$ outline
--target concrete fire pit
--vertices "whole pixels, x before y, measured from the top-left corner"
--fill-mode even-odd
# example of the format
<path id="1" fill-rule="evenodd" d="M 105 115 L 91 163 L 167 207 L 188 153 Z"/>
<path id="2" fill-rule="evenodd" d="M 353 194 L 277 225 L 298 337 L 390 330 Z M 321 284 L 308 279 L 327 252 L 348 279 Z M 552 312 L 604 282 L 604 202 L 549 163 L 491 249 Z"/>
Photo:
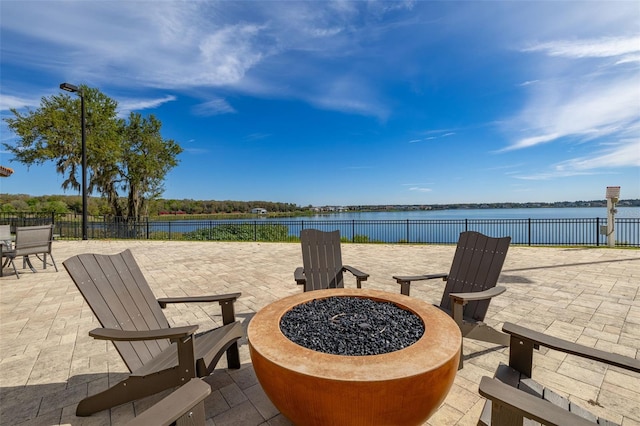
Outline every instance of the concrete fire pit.
<path id="1" fill-rule="evenodd" d="M 449 316 L 426 302 L 406 296 L 373 290 L 353 289 L 329 289 L 296 294 L 277 301 L 260 310 L 251 321 L 248 328 L 248 336 L 251 358 L 256 375 L 265 392 L 280 412 L 297 425 L 358 425 L 387 424 L 418 425 L 427 420 L 444 400 L 454 380 L 458 365 L 462 337 L 458 327 Z M 377 301 L 387 301 L 418 316 L 425 325 L 424 334 L 417 342 L 403 349 L 379 355 L 350 356 L 329 354 L 309 349 L 292 342 L 281 331 L 280 322 L 283 315 L 294 307 L 312 300 L 327 298 L 331 296 L 368 298 Z"/>

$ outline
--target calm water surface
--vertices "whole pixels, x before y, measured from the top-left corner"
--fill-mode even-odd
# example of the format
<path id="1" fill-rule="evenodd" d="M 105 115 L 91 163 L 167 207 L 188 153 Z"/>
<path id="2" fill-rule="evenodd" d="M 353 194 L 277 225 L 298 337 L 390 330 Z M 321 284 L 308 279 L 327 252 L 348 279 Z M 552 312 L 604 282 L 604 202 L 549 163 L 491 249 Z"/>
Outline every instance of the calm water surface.
<path id="1" fill-rule="evenodd" d="M 590 245 L 603 244 L 606 240 L 600 228 L 607 222 L 607 209 L 603 207 L 591 208 L 532 208 L 510 209 L 462 209 L 429 211 L 363 212 L 350 212 L 286 218 L 269 218 L 258 216 L 254 218 L 221 221 L 211 220 L 186 220 L 154 222 L 149 224 L 150 231 L 186 233 L 198 230 L 213 229 L 226 223 L 249 223 L 257 232 L 258 226 L 274 223 L 286 226 L 290 236 L 298 236 L 301 230 L 311 227 L 327 231 L 336 229 L 340 230 L 341 235 L 351 241 L 357 241 L 358 236 L 381 242 L 455 243 L 461 231 L 473 230 L 493 236 L 510 235 L 514 244 L 541 244 Z M 616 217 L 616 240 L 625 245 L 640 245 L 640 232 L 637 219 L 640 219 L 640 207 L 618 207 Z"/>
<path id="2" fill-rule="evenodd" d="M 606 208 L 602 207 L 592 208 L 530 208 L 508 209 L 461 209 L 426 211 L 422 210 L 416 211 L 382 212 L 348 212 L 325 215 L 317 215 L 309 217 L 310 220 L 405 220 L 456 219 L 550 219 L 608 218 Z M 640 218 L 640 207 L 617 207 L 616 218 Z"/>

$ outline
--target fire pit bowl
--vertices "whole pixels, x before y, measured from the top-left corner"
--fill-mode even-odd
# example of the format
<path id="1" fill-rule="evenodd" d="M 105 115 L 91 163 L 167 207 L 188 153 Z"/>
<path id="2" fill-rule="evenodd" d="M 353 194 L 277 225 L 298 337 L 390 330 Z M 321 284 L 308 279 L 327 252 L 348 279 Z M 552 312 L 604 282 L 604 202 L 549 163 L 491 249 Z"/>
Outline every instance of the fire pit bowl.
<path id="1" fill-rule="evenodd" d="M 448 393 L 457 372 L 462 337 L 458 327 L 449 316 L 426 302 L 411 297 L 374 290 L 352 289 L 331 289 L 301 293 L 278 300 L 260 310 L 249 323 L 248 334 L 250 353 L 255 373 L 266 394 L 283 415 L 297 425 L 418 425 L 424 423 L 440 405 Z M 421 319 L 425 327 L 424 335 L 412 345 L 399 350 L 378 355 L 351 356 L 330 354 L 308 349 L 289 340 L 280 330 L 280 322 L 284 314 L 296 306 L 317 299 L 329 298 L 334 296 L 367 298 L 376 301 L 391 302 L 397 306 L 413 313 Z"/>

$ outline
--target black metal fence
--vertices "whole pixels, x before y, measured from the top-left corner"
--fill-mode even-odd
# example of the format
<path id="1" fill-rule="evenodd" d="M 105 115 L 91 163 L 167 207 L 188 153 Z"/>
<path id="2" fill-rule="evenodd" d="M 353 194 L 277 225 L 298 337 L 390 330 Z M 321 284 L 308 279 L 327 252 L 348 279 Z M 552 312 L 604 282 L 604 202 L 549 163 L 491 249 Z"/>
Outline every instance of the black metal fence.
<path id="1" fill-rule="evenodd" d="M 512 244 L 535 246 L 605 246 L 608 238 L 601 231 L 607 226 L 607 220 L 603 218 L 551 219 L 447 219 L 421 220 L 313 220 L 299 219 L 221 220 L 150 220 L 134 221 L 104 216 L 90 216 L 88 223 L 88 239 L 142 239 L 165 240 L 232 241 L 297 241 L 301 229 L 312 228 L 328 231 L 339 229 L 344 241 L 362 243 L 454 244 L 460 232 L 472 230 L 493 236 L 512 236 Z M 81 216 L 70 214 L 33 213 L 17 214 L 0 213 L 0 224 L 9 224 L 13 227 L 51 223 L 55 224 L 54 231 L 57 238 L 81 239 Z M 640 247 L 640 218 L 617 218 L 615 225 L 616 246 Z"/>

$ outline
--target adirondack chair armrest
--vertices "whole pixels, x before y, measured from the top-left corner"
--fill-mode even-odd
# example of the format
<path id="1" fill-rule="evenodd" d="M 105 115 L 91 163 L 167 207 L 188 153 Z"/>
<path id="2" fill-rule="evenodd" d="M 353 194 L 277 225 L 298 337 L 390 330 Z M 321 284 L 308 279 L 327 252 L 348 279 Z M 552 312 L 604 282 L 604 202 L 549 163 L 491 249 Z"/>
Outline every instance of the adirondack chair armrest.
<path id="1" fill-rule="evenodd" d="M 529 418 L 546 425 L 593 425 L 595 424 L 558 406 L 552 404 L 545 400 L 516 389 L 498 380 L 483 375 L 479 387 L 479 394 L 492 401 L 492 417 L 491 422 L 492 426 L 508 426 L 514 424 L 522 424 L 522 416 Z"/>
<path id="2" fill-rule="evenodd" d="M 358 278 L 362 278 L 360 279 L 365 280 L 369 277 L 369 274 L 363 272 L 354 267 L 347 265 L 343 265 L 342 268 L 343 271 L 347 271 L 351 273 Z"/>
<path id="3" fill-rule="evenodd" d="M 357 288 L 361 288 L 361 283 L 362 281 L 366 281 L 369 276 L 370 275 L 361 271 L 356 268 L 349 265 L 343 265 L 342 268 L 343 271 L 347 271 L 354 275 L 356 278 L 357 284 Z"/>
<path id="4" fill-rule="evenodd" d="M 176 297 L 161 298 L 157 299 L 158 302 L 161 308 L 166 308 L 166 305 L 172 303 L 191 303 L 214 302 L 235 302 L 241 295 L 241 293 L 233 293 L 229 294 L 214 295 L 200 296 Z"/>
<path id="5" fill-rule="evenodd" d="M 437 274 L 433 274 L 410 276 L 393 276 L 394 279 L 396 279 L 397 283 L 401 285 L 401 294 L 409 296 L 410 294 L 410 286 L 412 281 L 418 281 L 434 279 L 440 278 L 445 282 L 448 278 L 449 273 L 439 273 Z"/>
<path id="6" fill-rule="evenodd" d="M 147 340 L 170 339 L 179 339 L 187 337 L 194 334 L 198 328 L 198 325 L 187 326 L 163 329 L 137 331 L 133 330 L 124 330 L 108 328 L 98 328 L 90 331 L 89 334 L 93 338 L 101 340 L 122 341 L 140 341 Z"/>
<path id="7" fill-rule="evenodd" d="M 166 308 L 166 305 L 170 303 L 190 303 L 213 302 L 219 302 L 222 309 L 223 324 L 226 325 L 235 322 L 234 302 L 241 296 L 241 293 L 232 293 L 229 294 L 187 297 L 181 297 L 161 298 L 157 300 L 161 308 Z"/>
<path id="8" fill-rule="evenodd" d="M 400 284 L 403 282 L 408 282 L 426 280 L 441 278 L 444 282 L 447 280 L 449 273 L 440 273 L 436 274 L 431 274 L 411 276 L 392 276 Z"/>
<path id="9" fill-rule="evenodd" d="M 499 286 L 482 291 L 478 292 L 462 293 L 449 293 L 452 303 L 460 303 L 463 305 L 471 301 L 490 299 L 505 292 L 507 288 Z"/>
<path id="10" fill-rule="evenodd" d="M 304 268 L 302 267 L 297 267 L 294 272 L 294 278 L 296 282 L 298 285 L 302 285 L 306 284 L 306 278 L 304 275 Z"/>
<path id="11" fill-rule="evenodd" d="M 503 326 L 502 330 L 511 335 L 510 354 L 510 358 L 509 365 L 531 378 L 531 373 L 532 353 L 534 348 L 538 348 L 540 345 L 555 350 L 593 360 L 625 369 L 636 372 L 640 372 L 640 360 L 604 351 L 578 344 L 538 332 L 512 323 L 506 322 Z"/>

